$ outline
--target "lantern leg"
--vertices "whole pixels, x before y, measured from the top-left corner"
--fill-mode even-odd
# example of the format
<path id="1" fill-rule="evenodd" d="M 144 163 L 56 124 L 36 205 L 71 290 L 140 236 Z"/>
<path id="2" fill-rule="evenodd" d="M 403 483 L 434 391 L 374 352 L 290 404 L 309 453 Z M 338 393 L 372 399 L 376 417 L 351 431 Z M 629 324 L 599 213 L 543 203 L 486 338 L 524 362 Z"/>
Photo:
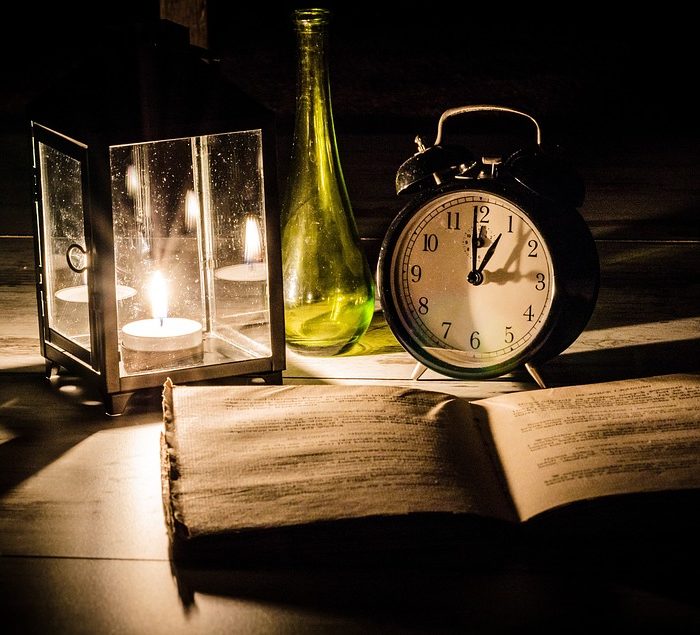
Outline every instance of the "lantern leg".
<path id="1" fill-rule="evenodd" d="M 262 383 L 270 385 L 281 385 L 283 382 L 283 378 L 282 371 L 271 371 L 253 379 L 250 383 Z"/>
<path id="2" fill-rule="evenodd" d="M 119 416 L 123 414 L 130 399 L 134 393 L 132 391 L 127 393 L 109 394 L 105 396 L 104 401 L 106 412 L 109 416 Z"/>
<path id="3" fill-rule="evenodd" d="M 54 362 L 46 359 L 45 364 L 45 377 L 49 380 L 58 375 L 60 366 Z"/>

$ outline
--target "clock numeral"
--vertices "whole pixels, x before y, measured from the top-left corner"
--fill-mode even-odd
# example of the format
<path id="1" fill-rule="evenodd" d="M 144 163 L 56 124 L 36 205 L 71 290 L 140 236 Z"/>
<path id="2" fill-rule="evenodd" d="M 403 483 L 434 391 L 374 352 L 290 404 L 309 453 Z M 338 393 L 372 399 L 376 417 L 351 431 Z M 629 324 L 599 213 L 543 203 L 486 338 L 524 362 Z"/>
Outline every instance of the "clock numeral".
<path id="1" fill-rule="evenodd" d="M 475 205 L 473 209 L 474 209 L 474 214 L 481 215 L 477 222 L 484 224 L 490 223 L 488 218 L 490 211 L 489 207 L 486 205 L 480 205 L 482 206 Z"/>
<path id="2" fill-rule="evenodd" d="M 442 325 L 445 329 L 443 337 L 443 339 L 446 339 L 452 325 L 452 322 L 442 322 Z"/>
<path id="3" fill-rule="evenodd" d="M 427 314 L 429 310 L 428 305 L 428 298 L 426 297 L 420 297 L 419 300 L 418 313 L 422 315 L 423 315 Z"/>
<path id="4" fill-rule="evenodd" d="M 424 238 L 423 251 L 434 252 L 438 249 L 438 236 L 435 234 L 424 234 L 423 237 Z"/>
<path id="5" fill-rule="evenodd" d="M 533 321 L 534 315 L 532 307 L 532 305 L 530 305 L 527 309 L 522 315 L 527 318 L 528 323 L 529 322 Z"/>
<path id="6" fill-rule="evenodd" d="M 412 282 L 416 283 L 420 281 L 422 277 L 422 270 L 420 266 L 416 264 L 411 267 Z"/>
<path id="7" fill-rule="evenodd" d="M 473 331 L 470 337 L 470 344 L 471 348 L 475 350 L 479 348 L 481 343 L 479 337 L 479 332 L 477 331 Z"/>
<path id="8" fill-rule="evenodd" d="M 507 233 L 513 233 L 513 216 L 511 215 L 509 215 L 508 220 L 508 228 Z"/>
<path id="9" fill-rule="evenodd" d="M 460 230 L 460 211 L 447 211 L 447 228 L 449 229 Z"/>
<path id="10" fill-rule="evenodd" d="M 537 253 L 538 243 L 536 240 L 532 239 L 528 241 L 528 246 L 530 247 L 530 251 L 528 255 L 528 257 L 532 257 L 536 258 L 538 255 Z"/>
<path id="11" fill-rule="evenodd" d="M 512 326 L 506 326 L 505 329 L 505 336 L 504 340 L 506 344 L 511 344 L 514 340 L 514 334 L 511 329 L 512 329 Z"/>
<path id="12" fill-rule="evenodd" d="M 544 273 L 537 273 L 536 276 L 536 280 L 535 289 L 540 291 L 545 289 L 545 277 Z"/>

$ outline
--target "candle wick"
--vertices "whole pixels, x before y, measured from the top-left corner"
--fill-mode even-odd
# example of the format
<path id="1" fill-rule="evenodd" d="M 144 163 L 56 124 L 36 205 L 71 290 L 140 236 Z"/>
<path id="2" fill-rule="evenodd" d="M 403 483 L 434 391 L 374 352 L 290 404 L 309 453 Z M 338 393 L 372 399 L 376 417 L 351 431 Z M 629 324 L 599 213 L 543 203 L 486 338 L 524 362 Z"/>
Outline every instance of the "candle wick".
<path id="1" fill-rule="evenodd" d="M 164 318 L 162 317 L 159 318 L 160 322 L 160 326 L 163 327 L 164 323 Z"/>

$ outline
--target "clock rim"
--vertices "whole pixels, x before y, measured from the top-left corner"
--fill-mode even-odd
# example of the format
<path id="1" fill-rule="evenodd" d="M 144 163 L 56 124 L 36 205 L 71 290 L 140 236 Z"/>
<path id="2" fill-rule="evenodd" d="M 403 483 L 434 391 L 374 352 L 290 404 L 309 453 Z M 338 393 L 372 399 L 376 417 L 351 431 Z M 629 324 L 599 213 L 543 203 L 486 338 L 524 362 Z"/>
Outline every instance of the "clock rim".
<path id="1" fill-rule="evenodd" d="M 599 263 L 597 250 L 588 226 L 575 208 L 557 204 L 499 181 L 486 180 L 460 179 L 419 193 L 406 203 L 389 225 L 379 251 L 377 267 L 377 289 L 384 317 L 391 331 L 407 352 L 427 367 L 449 377 L 457 379 L 485 379 L 503 376 L 526 363 L 541 362 L 556 356 L 576 340 L 589 321 L 596 303 L 599 286 Z M 540 232 L 550 254 L 554 287 L 550 310 L 539 332 L 525 346 L 504 362 L 474 367 L 459 366 L 437 359 L 425 350 L 405 328 L 399 316 L 400 312 L 392 299 L 391 262 L 387 260 L 395 251 L 400 233 L 414 215 L 429 205 L 431 201 L 449 194 L 487 194 L 499 196 L 516 206 Z M 570 254 L 574 244 L 583 254 L 574 265 Z M 562 232 L 561 223 L 566 226 Z"/>

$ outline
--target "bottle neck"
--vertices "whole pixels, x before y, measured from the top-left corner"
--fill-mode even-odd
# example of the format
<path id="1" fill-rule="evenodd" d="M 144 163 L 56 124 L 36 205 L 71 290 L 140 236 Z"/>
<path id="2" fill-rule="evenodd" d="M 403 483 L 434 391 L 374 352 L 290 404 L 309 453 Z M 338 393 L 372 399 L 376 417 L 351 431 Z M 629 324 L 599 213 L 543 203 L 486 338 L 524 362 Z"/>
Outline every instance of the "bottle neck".
<path id="1" fill-rule="evenodd" d="M 328 61 L 328 43 L 327 22 L 323 21 L 297 23 L 297 34 L 298 56 L 296 100 L 297 124 L 297 132 L 306 130 L 309 135 L 333 133 L 333 126 Z"/>
<path id="2" fill-rule="evenodd" d="M 298 49 L 296 112 L 289 176 L 282 220 L 284 226 L 297 209 L 313 209 L 315 214 L 336 213 L 341 210 L 351 213 L 351 207 L 342 172 L 335 135 L 331 102 L 328 63 L 327 15 L 318 10 L 309 9 L 305 16 L 312 15 L 310 19 L 300 19 L 298 12 L 295 23 Z"/>

